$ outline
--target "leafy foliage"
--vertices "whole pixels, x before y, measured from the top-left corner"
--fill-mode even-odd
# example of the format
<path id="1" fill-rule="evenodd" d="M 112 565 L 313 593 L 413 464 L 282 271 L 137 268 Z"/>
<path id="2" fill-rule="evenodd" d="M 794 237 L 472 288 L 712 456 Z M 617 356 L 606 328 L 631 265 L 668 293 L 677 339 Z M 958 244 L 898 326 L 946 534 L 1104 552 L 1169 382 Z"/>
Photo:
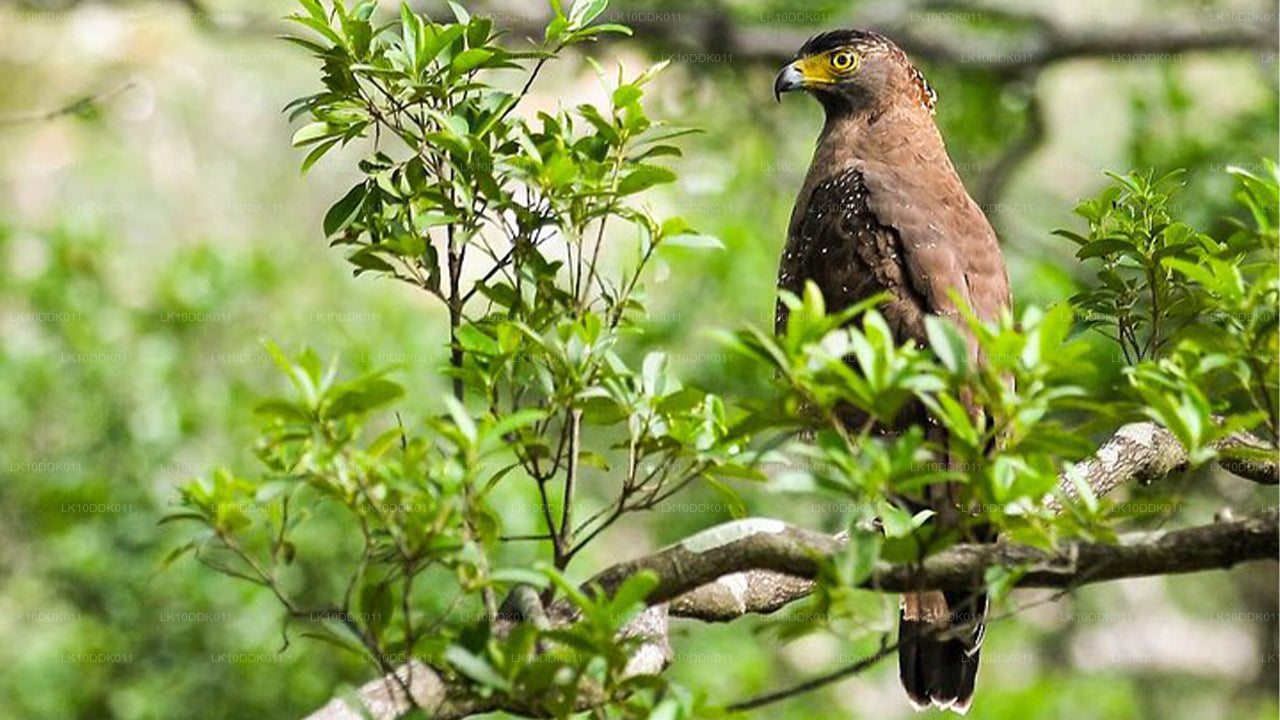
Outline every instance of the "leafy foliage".
<path id="1" fill-rule="evenodd" d="M 504 692 L 560 718 L 573 713 L 585 682 L 608 694 L 645 681 L 623 676 L 627 648 L 614 640 L 621 623 L 651 585 L 636 579 L 611 598 L 582 594 L 559 575 L 587 544 L 625 514 L 654 506 L 699 479 L 752 474 L 738 463 L 723 401 L 678 383 L 659 352 L 632 366 L 617 350 L 644 310 L 640 276 L 663 246 L 716 247 L 679 218 L 658 220 L 634 198 L 676 177 L 660 160 L 681 153 L 670 141 L 689 132 L 649 120 L 640 101 L 660 65 L 629 78 L 619 68 L 606 109 L 587 104 L 525 118 L 518 111 L 542 69 L 567 47 L 627 28 L 593 24 L 606 3 L 576 1 L 566 14 L 556 2 L 541 44 L 519 52 L 502 46 L 491 22 L 452 4 L 456 22 L 438 24 L 402 5 L 398 20 L 381 23 L 373 3 L 324 5 L 303 0 L 303 13 L 290 17 L 319 37 L 291 38 L 322 62 L 324 91 L 290 103 L 291 116 L 312 119 L 294 135 L 294 145 L 310 149 L 302 168 L 309 169 L 334 147 L 358 141 L 372 145 L 359 167 L 365 176 L 327 211 L 322 226 L 332 245 L 347 248 L 354 271 L 406 282 L 441 302 L 449 312 L 451 395 L 442 399 L 447 413 L 426 419 L 423 428 L 377 426 L 376 411 L 402 398 L 403 391 L 383 370 L 343 382 L 309 350 L 293 360 L 272 346 L 270 352 L 294 386 L 294 396 L 263 401 L 257 409 L 265 425 L 258 451 L 268 476 L 256 481 L 221 473 L 184 489 L 182 519 L 198 520 L 208 531 L 184 548 L 222 572 L 269 587 L 307 634 L 363 655 L 386 671 L 396 658 L 414 657 L 476 682 L 480 693 Z M 493 497 L 511 482 L 536 487 L 551 563 L 543 570 L 583 613 L 574 629 L 491 633 L 500 617 L 497 598 L 518 584 L 546 577 L 517 568 L 493 567 L 505 530 Z M 310 564 L 298 541 L 310 514 L 329 502 L 343 510 L 361 548 L 346 572 Z M 574 515 L 575 487 L 590 471 L 611 471 L 612 455 L 624 462 L 617 503 L 582 519 Z M 602 261 L 625 227 L 636 233 L 631 267 L 607 272 Z M 524 72 L 523 87 L 514 94 L 497 88 L 508 71 Z M 300 578 L 321 575 L 331 593 L 302 588 Z M 235 510 L 248 501 L 270 507 L 259 519 Z"/>
<path id="2" fill-rule="evenodd" d="M 1240 169 L 1230 169 L 1238 184 L 1237 201 L 1248 212 L 1248 220 L 1234 219 L 1230 235 L 1216 239 L 1172 218 L 1168 210 L 1177 173 L 1153 180 L 1151 175 L 1114 176 L 1117 184 L 1076 209 L 1090 223 L 1087 237 L 1064 229 L 1057 233 L 1080 245 L 1077 258 L 1098 261 L 1096 286 L 1072 298 L 1087 327 L 1104 333 L 1117 344 L 1133 387 L 1144 405 L 1143 413 L 1173 431 L 1199 462 L 1212 456 L 1204 449 L 1211 441 L 1237 429 L 1263 425 L 1269 438 L 1277 435 L 1277 307 L 1280 302 L 1280 275 L 1276 265 L 1278 196 L 1276 165 L 1268 160 L 1265 178 Z M 1214 420 L 1214 412 L 1230 416 L 1226 423 Z"/>
<path id="3" fill-rule="evenodd" d="M 779 378 L 770 398 L 725 398 L 680 383 L 661 352 L 630 358 L 622 339 L 644 332 L 643 274 L 664 247 L 717 247 L 680 218 L 659 219 L 637 198 L 676 178 L 661 160 L 681 153 L 670 141 L 689 132 L 648 119 L 641 102 L 660 65 L 632 77 L 598 68 L 610 104 L 528 114 L 524 105 L 542 69 L 566 48 L 625 27 L 593 23 L 606 10 L 603 0 L 556 3 L 541 42 L 526 51 L 507 48 L 491 22 L 450 3 L 456 22 L 437 23 L 403 5 L 396 19 L 379 19 L 374 3 L 301 1 L 303 12 L 291 18 L 313 34 L 289 39 L 312 53 L 323 67 L 324 90 L 289 104 L 292 116 L 310 119 L 293 137 L 310 169 L 335 147 L 357 142 L 367 147 L 358 181 L 325 213 L 323 231 L 359 274 L 398 280 L 439 301 L 448 312 L 450 394 L 441 398 L 442 412 L 406 422 L 386 409 L 404 404 L 404 391 L 383 369 L 346 381 L 312 352 L 268 351 L 293 386 L 293 395 L 261 401 L 260 476 L 248 478 L 224 470 L 183 489 L 183 509 L 169 518 L 197 523 L 201 532 L 181 548 L 221 572 L 268 588 L 287 610 L 286 627 L 365 657 L 383 673 L 409 657 L 537 716 L 570 717 L 589 693 L 616 717 L 687 717 L 697 701 L 660 679 L 626 675 L 631 642 L 618 637 L 655 583 L 645 574 L 633 578 L 611 596 L 568 580 L 570 563 L 626 514 L 653 508 L 687 487 L 703 484 L 742 506 L 732 480 L 764 480 L 758 464 L 779 456 L 800 465 L 801 488 L 850 503 L 848 551 L 832 563 L 814 602 L 830 613 L 841 609 L 878 561 L 914 562 L 953 543 L 1000 534 L 1044 547 L 1067 535 L 1113 537 L 1112 506 L 1085 494 L 1062 516 L 1047 509 L 1065 464 L 1088 454 L 1093 432 L 1142 415 L 1170 427 L 1199 464 L 1215 457 L 1212 441 L 1236 430 L 1275 425 L 1276 332 L 1261 311 L 1276 304 L 1276 179 L 1236 173 L 1253 222 L 1218 240 L 1171 219 L 1168 202 L 1174 177 L 1129 176 L 1078 209 L 1088 233 L 1061 232 L 1080 245 L 1079 259 L 1101 262 L 1097 286 L 1052 309 L 1027 308 L 992 325 L 930 318 L 927 346 L 896 342 L 874 299 L 830 315 L 815 287 L 789 298 L 790 322 L 780 337 L 752 327 L 722 337 L 739 358 Z M 1123 401 L 1087 382 L 1100 357 L 1076 329 L 1102 330 L 1129 366 Z M 577 623 L 553 629 L 501 610 L 498 601 L 532 591 L 543 606 L 561 597 L 575 609 Z M 308 520 L 332 512 L 349 532 L 328 542 L 350 548 L 346 564 L 311 555 Z M 942 528 L 921 505 L 930 484 L 959 483 L 962 521 Z M 538 501 L 521 509 L 541 524 L 537 535 L 515 537 L 497 498 L 517 487 Z M 531 569 L 506 564 L 510 542 L 534 541 L 550 561 Z M 590 508 L 578 490 L 588 475 L 616 488 L 609 504 Z M 879 429 L 924 410 L 932 420 L 889 435 Z M 988 590 L 998 595 L 1017 573 L 1016 568 L 992 572 Z M 512 71 L 522 73 L 515 93 L 499 89 Z M 630 256 L 616 271 L 607 260 Z"/>

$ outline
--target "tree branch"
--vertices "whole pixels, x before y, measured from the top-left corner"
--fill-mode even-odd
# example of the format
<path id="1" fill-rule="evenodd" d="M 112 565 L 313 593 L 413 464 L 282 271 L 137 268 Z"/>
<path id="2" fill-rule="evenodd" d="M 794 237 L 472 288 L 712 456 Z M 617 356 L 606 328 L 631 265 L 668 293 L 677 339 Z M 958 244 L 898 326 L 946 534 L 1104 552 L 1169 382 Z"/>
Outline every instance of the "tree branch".
<path id="1" fill-rule="evenodd" d="M 920 23 L 912 21 L 909 7 L 891 17 L 824 18 L 821 25 L 868 28 L 880 31 L 914 57 L 931 62 L 1017 75 L 1063 61 L 1140 54 L 1177 55 L 1194 52 L 1276 47 L 1277 37 L 1268 23 L 1225 23 L 1216 28 L 1132 27 L 1100 33 L 1094 29 L 1069 29 L 1041 16 L 1021 15 L 1017 18 L 1037 27 L 1036 38 L 1029 49 L 1024 45 L 1001 48 L 985 43 L 980 47 L 953 40 L 942 41 L 920 31 Z M 797 49 L 820 28 L 814 27 L 780 27 L 778 23 L 743 26 L 721 11 L 700 12 L 654 13 L 618 18 L 634 30 L 634 38 L 665 48 L 729 57 L 732 62 L 777 65 L 791 61 Z M 516 18 L 503 16 L 500 24 L 518 38 L 540 38 L 547 18 L 533 14 Z M 956 6 L 980 14 L 992 11 L 960 4 Z M 624 37 L 602 37 L 605 42 L 625 41 Z M 600 21 L 613 22 L 607 12 Z"/>
<path id="2" fill-rule="evenodd" d="M 646 640 L 633 657 L 627 673 L 637 675 L 662 673 L 671 658 L 667 637 L 667 616 L 726 622 L 749 613 L 770 613 L 809 594 L 823 561 L 839 551 L 846 538 L 817 533 L 774 520 L 756 518 L 715 526 L 662 551 L 607 568 L 583 586 L 611 592 L 635 572 L 653 570 L 660 582 L 647 601 L 652 606 L 623 632 Z M 1276 558 L 1280 550 L 1280 511 L 1270 509 L 1233 520 L 1180 530 L 1124 535 L 1118 543 L 1071 542 L 1049 551 L 1008 543 L 957 545 L 916 565 L 878 564 L 862 588 L 884 592 L 926 589 L 969 590 L 981 582 L 987 567 L 1011 567 L 1023 572 L 1015 584 L 1021 587 L 1069 588 L 1123 578 L 1176 574 L 1231 567 L 1242 562 Z M 1135 423 L 1121 427 L 1091 458 L 1063 472 L 1060 485 L 1069 498 L 1077 492 L 1075 477 L 1087 483 L 1096 495 L 1104 495 L 1129 482 L 1148 483 L 1187 467 L 1187 454 L 1170 432 L 1152 423 Z M 446 681 L 437 671 L 415 660 L 398 671 L 401 681 L 389 676 L 367 683 L 355 695 L 375 720 L 393 720 L 415 707 L 400 686 L 405 678 L 416 706 L 429 709 L 433 718 L 448 720 L 499 709 L 520 710 L 500 697 L 478 698 L 467 682 Z M 1269 461 L 1223 462 L 1223 468 L 1258 483 L 1275 484 L 1280 473 L 1274 450 L 1253 436 L 1235 434 L 1218 444 L 1219 451 L 1267 451 Z M 305 720 L 358 720 L 363 714 L 344 698 L 336 698 Z M 577 612 L 563 599 L 546 608 L 546 616 L 530 619 L 560 627 L 573 623 Z M 858 673 L 894 650 L 886 645 L 865 661 L 839 670 L 839 677 Z M 747 702 L 742 709 L 772 701 L 768 695 Z M 514 623 L 501 619 L 495 632 L 508 632 Z"/>
<path id="3" fill-rule="evenodd" d="M 336 697 L 304 720 L 395 720 L 417 708 L 424 708 L 431 720 L 456 720 L 478 714 L 503 710 L 527 715 L 531 703 L 511 700 L 497 693 L 485 698 L 475 693 L 473 685 L 466 680 L 454 680 L 444 677 L 435 669 L 415 659 L 397 669 L 394 674 L 368 682 L 350 697 Z M 668 628 L 666 607 L 651 607 L 633 619 L 623 631 L 620 638 L 637 637 L 643 640 L 630 657 L 625 673 L 629 676 L 654 675 L 661 673 L 671 661 L 672 653 L 667 641 Z M 588 684 L 579 695 L 579 709 L 586 710 L 605 702 L 598 688 Z M 510 631 L 516 624 L 508 620 L 495 622 L 495 631 L 502 634 Z M 560 615 L 551 621 L 558 626 L 569 624 L 576 616 L 570 613 Z"/>
<path id="4" fill-rule="evenodd" d="M 1078 489 L 1070 475 L 1085 481 L 1097 496 L 1105 495 L 1121 485 L 1130 482 L 1146 485 L 1186 468 L 1188 464 L 1188 453 L 1172 433 L 1155 423 L 1143 422 L 1124 425 L 1089 459 L 1064 472 L 1060 486 L 1067 499 L 1078 498 Z M 1245 433 L 1234 433 L 1212 447 L 1228 456 L 1218 462 L 1220 467 L 1240 477 L 1262 484 L 1274 485 L 1280 482 L 1280 465 L 1277 461 L 1276 450 L 1259 439 Z M 1235 459 L 1231 454 L 1242 450 L 1266 454 L 1266 459 L 1255 460 Z M 1061 508 L 1057 501 L 1050 501 L 1050 507 Z"/>
<path id="5" fill-rule="evenodd" d="M 112 90 L 84 96 L 56 108 L 43 111 L 34 111 L 4 116 L 0 117 L 0 126 L 15 125 L 29 123 L 46 122 L 70 115 L 79 115 L 90 112 L 101 107 L 116 97 L 138 86 L 135 82 L 129 81 Z"/>
<path id="6" fill-rule="evenodd" d="M 1187 452 L 1168 430 L 1149 421 L 1124 425 L 1090 458 L 1062 473 L 1059 488 L 1067 499 L 1077 499 L 1079 489 L 1072 476 L 1082 479 L 1097 496 L 1104 496 L 1129 481 L 1145 485 L 1187 468 Z M 672 600 L 671 615 L 713 622 L 731 621 L 747 613 L 768 614 L 812 592 L 813 580 L 796 574 L 765 569 L 737 569 Z M 1268 485 L 1280 483 L 1280 468 L 1275 449 L 1250 434 L 1236 433 L 1217 444 L 1216 449 L 1225 454 L 1241 450 L 1270 453 L 1270 460 L 1220 458 L 1218 466 L 1242 478 Z M 1053 498 L 1046 503 L 1053 509 L 1061 510 L 1060 500 Z"/>
<path id="7" fill-rule="evenodd" d="M 1230 567 L 1244 561 L 1273 558 L 1280 552 L 1279 514 L 1271 509 L 1235 520 L 1175 531 L 1124 535 L 1118 544 L 1099 542 L 1068 542 L 1051 551 L 1007 543 L 956 545 L 915 565 L 878 564 L 861 588 L 889 593 L 933 589 L 953 591 L 971 590 L 990 567 L 1024 568 L 1018 587 L 1067 588 L 1130 577 L 1175 574 Z M 774 520 L 748 519 L 717 526 L 652 555 L 615 565 L 592 579 L 609 593 L 634 573 L 647 570 L 659 575 L 659 583 L 647 601 L 661 604 L 697 590 L 729 574 L 764 570 L 812 580 L 818 573 L 824 560 L 831 558 L 842 545 L 837 539 Z"/>

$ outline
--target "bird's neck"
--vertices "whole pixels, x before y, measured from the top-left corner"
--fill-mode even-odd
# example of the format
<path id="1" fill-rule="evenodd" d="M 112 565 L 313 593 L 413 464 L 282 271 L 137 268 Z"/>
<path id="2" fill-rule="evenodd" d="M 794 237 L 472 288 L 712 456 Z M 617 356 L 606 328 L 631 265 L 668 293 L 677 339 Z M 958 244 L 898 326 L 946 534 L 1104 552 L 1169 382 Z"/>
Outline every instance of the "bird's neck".
<path id="1" fill-rule="evenodd" d="M 930 108 L 906 97 L 897 102 L 879 107 L 828 109 L 826 121 L 819 137 L 813 163 L 814 172 L 824 176 L 864 162 L 883 163 L 893 165 L 918 164 L 938 164 L 950 169 L 950 162 Z"/>

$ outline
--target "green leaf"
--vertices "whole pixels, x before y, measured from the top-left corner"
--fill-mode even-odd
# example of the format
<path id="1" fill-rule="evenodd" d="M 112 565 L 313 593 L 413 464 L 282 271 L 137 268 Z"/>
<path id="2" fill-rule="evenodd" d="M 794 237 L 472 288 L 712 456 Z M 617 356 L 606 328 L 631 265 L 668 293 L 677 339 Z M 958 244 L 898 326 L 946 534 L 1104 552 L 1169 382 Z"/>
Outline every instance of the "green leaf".
<path id="1" fill-rule="evenodd" d="M 941 363 L 954 375 L 963 375 L 967 372 L 968 350 L 968 344 L 955 325 L 944 317 L 929 315 L 924 318 L 926 333 L 931 347 Z"/>
<path id="2" fill-rule="evenodd" d="M 643 95 L 643 90 L 635 85 L 627 84 L 620 86 L 613 91 L 612 96 L 612 101 L 615 107 L 623 107 L 639 100 Z"/>
<path id="3" fill-rule="evenodd" d="M 678 234 L 673 236 L 664 237 L 661 243 L 663 247 L 677 247 L 695 249 L 715 249 L 720 250 L 724 249 L 724 245 L 720 239 L 714 236 L 699 234 Z"/>
<path id="4" fill-rule="evenodd" d="M 361 593 L 360 601 L 362 616 L 369 627 L 376 632 L 390 623 L 393 612 L 393 594 L 387 582 L 371 582 L 365 586 Z"/>
<path id="5" fill-rule="evenodd" d="M 633 31 L 628 27 L 620 24 L 612 23 L 605 23 L 579 30 L 574 34 L 576 38 L 583 38 L 592 36 L 598 34 L 619 34 L 629 36 L 633 35 Z"/>
<path id="6" fill-rule="evenodd" d="M 898 538 L 910 535 L 934 514 L 932 510 L 923 510 L 913 515 L 902 509 L 888 502 L 882 502 L 879 513 L 883 526 L 885 536 L 892 538 Z"/>
<path id="7" fill-rule="evenodd" d="M 608 0 L 575 0 L 568 15 L 571 26 L 576 29 L 586 27 L 608 7 Z"/>
<path id="8" fill-rule="evenodd" d="M 501 690 L 505 692 L 511 689 L 508 681 L 503 677 L 485 660 L 459 645 L 451 645 L 445 652 L 445 659 L 462 674 L 481 684 Z"/>
<path id="9" fill-rule="evenodd" d="M 301 24 L 313 30 L 339 47 L 344 47 L 344 43 L 342 39 L 329 25 L 326 19 L 318 19 L 314 17 L 306 17 L 294 15 L 289 15 L 284 19 Z"/>
<path id="10" fill-rule="evenodd" d="M 452 71 L 458 74 L 462 74 L 474 69 L 489 60 L 495 53 L 491 50 L 480 48 L 472 48 L 462 52 L 455 56 L 451 64 Z"/>
<path id="11" fill-rule="evenodd" d="M 465 31 L 465 27 L 460 25 L 450 25 L 437 33 L 434 37 L 426 40 L 418 57 L 419 62 L 424 67 L 437 58 L 443 50 L 453 44 Z"/>
<path id="12" fill-rule="evenodd" d="M 448 0 L 448 4 L 458 23 L 464 26 L 470 23 L 471 17 L 467 10 L 460 4 L 454 0 Z"/>
<path id="13" fill-rule="evenodd" d="M 490 38 L 493 22 L 491 18 L 476 17 L 471 20 L 466 31 L 468 45 L 472 47 L 479 47 L 485 45 Z"/>
<path id="14" fill-rule="evenodd" d="M 299 0 L 299 2 L 310 15 L 317 20 L 323 22 L 327 22 L 327 16 L 318 0 Z"/>
<path id="15" fill-rule="evenodd" d="M 658 704 L 649 715 L 646 720 L 681 720 L 683 717 L 680 704 L 675 698 L 667 698 Z"/>
<path id="16" fill-rule="evenodd" d="M 497 569 L 490 573 L 490 579 L 494 581 L 513 584 L 527 584 L 542 589 L 550 586 L 550 581 L 543 573 L 527 568 L 509 567 Z"/>
<path id="17" fill-rule="evenodd" d="M 326 237 L 330 237 L 342 231 L 355 220 L 363 206 L 366 195 L 366 185 L 362 182 L 349 189 L 347 194 L 330 208 L 324 218 L 323 227 Z"/>
<path id="18" fill-rule="evenodd" d="M 363 381 L 355 381 L 338 391 L 329 405 L 326 414 L 330 417 L 341 417 L 354 414 L 361 414 L 373 409 L 390 403 L 404 395 L 404 390 L 398 383 L 382 378 Z"/>
<path id="19" fill-rule="evenodd" d="M 372 247 L 365 247 L 348 256 L 347 260 L 358 268 L 357 274 L 364 271 L 385 272 L 393 272 L 395 268 L 378 254 L 378 250 Z"/>
<path id="20" fill-rule="evenodd" d="M 998 602 L 1012 590 L 1018 581 L 1026 572 L 1026 568 L 1012 568 L 1000 566 L 987 567 L 984 573 L 984 582 L 988 591 L 988 596 L 991 602 Z"/>
<path id="21" fill-rule="evenodd" d="M 193 540 L 172 549 L 161 561 L 159 567 L 161 571 L 168 569 L 172 564 L 187 553 L 195 550 L 198 546 L 198 541 Z"/>
<path id="22" fill-rule="evenodd" d="M 1198 264 L 1177 258 L 1167 257 L 1163 259 L 1162 263 L 1184 275 L 1188 278 L 1197 282 L 1207 287 L 1213 287 L 1215 284 L 1215 278 L 1211 270 Z"/>
<path id="23" fill-rule="evenodd" d="M 288 421 L 308 422 L 310 418 L 304 410 L 293 403 L 280 399 L 268 399 L 257 404 L 254 409 L 256 415 Z"/>
<path id="24" fill-rule="evenodd" d="M 601 115 L 598 109 L 594 105 L 583 104 L 576 107 L 579 114 L 590 123 L 605 140 L 612 146 L 618 146 L 621 142 L 621 137 L 615 127 Z"/>
<path id="25" fill-rule="evenodd" d="M 703 477 L 704 481 L 726 501 L 730 516 L 736 519 L 747 517 L 747 509 L 739 493 L 729 485 L 708 474 Z M 720 466 L 716 469 L 728 467 Z M 715 472 L 714 469 L 708 472 Z M 756 481 L 756 478 L 749 478 Z"/>
<path id="26" fill-rule="evenodd" d="M 491 426 L 486 432 L 486 436 L 491 436 L 500 442 L 508 434 L 516 431 L 540 421 L 547 416 L 547 411 L 540 408 L 523 408 L 512 413 L 505 415 Z"/>
<path id="27" fill-rule="evenodd" d="M 322 157 L 340 141 L 336 138 L 317 145 L 307 156 L 302 163 L 300 172 L 304 174 Z"/>
<path id="28" fill-rule="evenodd" d="M 676 179 L 675 173 L 668 169 L 656 166 L 643 165 L 630 173 L 619 182 L 618 193 L 624 196 L 640 192 L 657 185 L 672 182 Z"/>
<path id="29" fill-rule="evenodd" d="M 1131 252 L 1135 251 L 1134 245 L 1129 241 L 1113 238 L 1106 238 L 1090 242 L 1077 252 L 1076 257 L 1082 260 L 1122 252 Z"/>
<path id="30" fill-rule="evenodd" d="M 568 30 L 570 25 L 568 19 L 562 16 L 554 17 L 547 26 L 544 33 L 544 44 L 548 46 L 554 46 L 561 37 L 563 37 Z"/>
<path id="31" fill-rule="evenodd" d="M 1065 229 L 1058 229 L 1051 232 L 1051 234 L 1065 238 L 1081 246 L 1087 245 L 1090 241 L 1089 239 L 1075 232 Z"/>
<path id="32" fill-rule="evenodd" d="M 455 425 L 466 438 L 474 443 L 477 438 L 477 429 L 473 419 L 463 404 L 451 395 L 444 395 L 444 401 L 450 415 Z"/>
<path id="33" fill-rule="evenodd" d="M 303 146 L 320 140 L 333 134 L 333 129 L 329 123 L 325 122 L 314 122 L 304 126 L 295 132 L 292 138 L 292 145 L 296 147 Z"/>
<path id="34" fill-rule="evenodd" d="M 174 522 L 187 520 L 201 522 L 208 522 L 205 516 L 195 512 L 177 512 L 166 515 L 157 521 L 157 525 L 162 525 Z"/>
<path id="35" fill-rule="evenodd" d="M 319 56 L 323 57 L 329 50 L 329 48 L 321 45 L 310 40 L 298 37 L 281 35 L 276 38 L 298 45 L 306 49 Z"/>
<path id="36" fill-rule="evenodd" d="M 685 387 L 662 398 L 657 405 L 657 409 L 663 413 L 671 414 L 688 412 L 702 403 L 707 396 L 705 392 L 696 388 Z"/>
<path id="37" fill-rule="evenodd" d="M 627 578 L 615 592 L 609 602 L 609 611 L 619 627 L 625 624 L 631 614 L 643 606 L 643 600 L 658 586 L 658 578 L 655 573 L 646 570 L 634 574 Z"/>
<path id="38" fill-rule="evenodd" d="M 413 69 L 415 74 L 420 71 L 423 61 L 418 54 L 418 50 L 423 24 L 420 19 L 413 11 L 407 2 L 402 2 L 400 7 L 401 17 L 401 27 L 402 45 L 409 67 Z"/>
<path id="39" fill-rule="evenodd" d="M 665 386 L 667 365 L 667 359 L 665 353 L 658 351 L 654 351 L 647 354 L 642 365 L 642 388 L 645 393 L 652 396 L 662 396 Z"/>
<path id="40" fill-rule="evenodd" d="M 857 586 L 870 577 L 880 556 L 882 537 L 876 533 L 851 531 L 847 545 L 842 550 L 838 560 L 841 573 L 841 580 L 851 586 Z"/>

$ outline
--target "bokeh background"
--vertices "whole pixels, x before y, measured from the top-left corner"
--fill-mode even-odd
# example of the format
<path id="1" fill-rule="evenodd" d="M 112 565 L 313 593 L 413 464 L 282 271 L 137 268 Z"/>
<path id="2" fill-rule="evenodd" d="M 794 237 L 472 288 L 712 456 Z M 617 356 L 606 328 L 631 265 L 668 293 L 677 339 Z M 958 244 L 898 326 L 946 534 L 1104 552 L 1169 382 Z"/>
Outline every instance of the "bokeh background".
<path id="1" fill-rule="evenodd" d="M 351 184 L 359 147 L 329 156 L 302 178 L 281 106 L 318 86 L 318 71 L 304 54 L 277 39 L 289 2 L 157 0 L 150 2 L 32 2 L 0 5 L 0 666 L 0 718 L 295 718 L 370 675 L 368 665 L 298 637 L 283 651 L 279 608 L 267 593 L 185 561 L 163 566 L 185 530 L 156 523 L 176 499 L 176 484 L 224 465 L 252 471 L 253 400 L 283 386 L 260 341 L 337 356 L 348 372 L 395 363 L 410 395 L 398 408 L 409 421 L 439 410 L 445 325 L 442 308 L 404 288 L 353 277 L 321 237 L 322 212 Z M 770 82 L 781 62 L 813 31 L 842 26 L 881 28 L 909 49 L 940 94 L 939 121 L 959 170 L 999 229 L 1018 304 L 1061 302 L 1085 276 L 1053 228 L 1074 226 L 1071 208 L 1105 184 L 1104 170 L 1188 168 L 1179 214 L 1209 229 L 1230 209 L 1229 164 L 1254 169 L 1277 152 L 1277 8 L 1264 2 L 1180 0 L 1045 0 L 999 3 L 741 0 L 666 2 L 615 1 L 603 19 L 634 25 L 637 37 L 592 48 L 597 60 L 635 70 L 662 59 L 672 61 L 651 90 L 651 115 L 706 130 L 685 140 L 680 184 L 651 197 L 654 206 L 723 239 L 727 250 L 665 257 L 649 281 L 651 345 L 669 351 L 677 374 L 711 389 L 745 395 L 759 390 L 760 379 L 721 351 L 705 330 L 771 321 L 774 270 L 783 232 L 822 118 L 817 104 L 795 96 L 775 105 Z M 1016 593 L 1014 604 L 1035 606 L 993 625 L 984 654 L 975 718 L 1275 718 L 1277 714 L 1277 566 L 1266 562 L 1233 571 L 1094 586 L 1052 603 L 1033 593 Z M 835 668 L 858 650 L 834 632 L 787 639 L 776 623 L 806 619 L 783 615 L 724 626 L 681 625 L 672 677 L 726 702 Z M 1219 508 L 1275 504 L 1275 494 L 1206 470 L 1130 497 L 1168 527 L 1206 520 Z M 696 491 L 610 532 L 580 571 L 672 541 L 730 516 L 721 498 Z M 758 713 L 775 719 L 910 717 L 889 663 L 878 670 Z M 549 69 L 536 97 L 545 107 L 605 97 L 589 63 L 572 55 Z M 834 528 L 840 508 L 766 488 L 744 490 L 751 511 Z M 547 17 L 542 2 L 466 2 L 473 13 L 491 13 L 520 45 Z"/>

